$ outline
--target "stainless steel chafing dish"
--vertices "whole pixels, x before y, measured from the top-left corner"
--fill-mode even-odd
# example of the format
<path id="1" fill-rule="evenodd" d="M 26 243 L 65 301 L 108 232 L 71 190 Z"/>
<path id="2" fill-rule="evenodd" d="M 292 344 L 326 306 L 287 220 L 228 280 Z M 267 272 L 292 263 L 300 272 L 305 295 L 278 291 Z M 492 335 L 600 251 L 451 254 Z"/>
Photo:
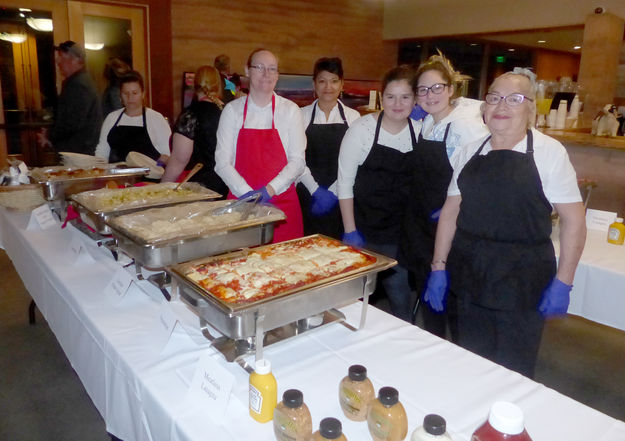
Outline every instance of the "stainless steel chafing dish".
<path id="1" fill-rule="evenodd" d="M 71 195 L 71 203 L 76 209 L 84 222 L 100 234 L 111 235 L 111 228 L 107 225 L 108 221 L 114 217 L 128 214 L 147 209 L 185 203 L 189 202 L 216 199 L 222 195 L 204 187 L 200 184 L 189 182 L 182 184 L 181 188 L 193 191 L 193 194 L 186 194 L 178 198 L 173 197 L 138 200 L 131 203 L 121 204 L 116 207 L 104 210 L 98 202 L 103 197 L 122 192 L 130 193 L 143 191 L 147 189 L 173 189 L 178 183 L 165 183 L 152 185 L 144 187 L 135 187 L 109 190 L 105 189 L 83 192 Z"/>
<path id="2" fill-rule="evenodd" d="M 157 269 L 209 255 L 213 255 L 237 249 L 265 244 L 273 240 L 274 223 L 286 219 L 285 214 L 280 210 L 270 205 L 239 206 L 235 209 L 245 212 L 246 218 L 232 224 L 218 225 L 188 233 L 183 230 L 176 236 L 163 239 L 146 239 L 124 225 L 124 221 L 130 216 L 154 216 L 161 211 L 176 209 L 181 211 L 188 204 L 171 207 L 156 208 L 128 215 L 111 218 L 107 220 L 107 224 L 110 228 L 113 236 L 116 240 L 118 248 L 134 258 L 137 263 L 151 269 Z M 216 201 L 214 202 L 198 202 L 188 205 L 203 206 L 207 212 L 225 205 L 227 201 Z"/>
<path id="3" fill-rule="evenodd" d="M 205 333 L 208 338 L 216 340 L 213 344 L 231 361 L 240 360 L 241 356 L 249 352 L 236 347 L 238 342 L 255 340 L 251 347 L 255 346 L 257 358 L 262 356 L 263 338 L 267 339 L 270 330 L 281 329 L 279 332 L 290 332 L 286 338 L 302 332 L 301 325 L 303 321 L 322 313 L 342 314 L 334 309 L 363 298 L 363 309 L 360 326 L 364 325 L 368 296 L 374 291 L 377 273 L 393 266 L 397 263 L 394 259 L 366 250 L 361 251 L 376 258 L 373 264 L 270 297 L 250 303 L 231 304 L 223 301 L 186 276 L 192 267 L 205 263 L 240 258 L 248 252 L 244 250 L 217 256 L 201 259 L 165 268 L 175 283 L 176 294 L 195 309 L 202 322 L 206 322 L 229 339 L 229 343 Z M 281 328 L 293 324 L 294 332 L 285 331 Z M 271 245 L 255 248 L 261 250 Z M 274 336 L 273 340 L 281 340 Z"/>
<path id="4" fill-rule="evenodd" d="M 148 174 L 150 170 L 144 167 L 121 167 L 117 164 L 105 164 L 100 166 L 83 168 L 58 166 L 36 168 L 31 171 L 31 176 L 42 186 L 45 198 L 49 201 L 63 200 L 68 196 L 72 194 L 105 187 L 108 182 L 113 181 L 120 185 L 132 185 Z M 65 171 L 90 170 L 91 169 L 102 169 L 102 172 L 96 176 L 80 177 L 60 176 L 50 176 L 50 173 Z"/>

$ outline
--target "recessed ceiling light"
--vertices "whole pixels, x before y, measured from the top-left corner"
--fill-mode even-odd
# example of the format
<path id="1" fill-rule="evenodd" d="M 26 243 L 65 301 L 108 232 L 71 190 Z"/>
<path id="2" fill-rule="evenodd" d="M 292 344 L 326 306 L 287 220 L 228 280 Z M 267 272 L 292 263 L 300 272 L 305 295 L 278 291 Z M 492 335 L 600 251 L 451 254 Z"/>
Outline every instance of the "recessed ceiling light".
<path id="1" fill-rule="evenodd" d="M 581 49 L 581 46 L 577 45 L 572 48 L 575 50 L 577 50 Z"/>
<path id="2" fill-rule="evenodd" d="M 537 43 L 544 44 L 542 43 L 546 43 L 546 40 L 538 40 Z"/>
<path id="3" fill-rule="evenodd" d="M 25 14 L 21 12 L 19 14 L 20 17 L 25 18 Z"/>
<path id="4" fill-rule="evenodd" d="M 32 10 L 28 8 L 19 8 L 19 11 L 22 12 L 32 12 Z"/>
<path id="5" fill-rule="evenodd" d="M 513 52 L 516 50 L 513 48 L 509 48 L 508 50 L 509 52 Z"/>
<path id="6" fill-rule="evenodd" d="M 476 43 L 470 43 L 469 45 L 473 47 L 479 45 Z"/>

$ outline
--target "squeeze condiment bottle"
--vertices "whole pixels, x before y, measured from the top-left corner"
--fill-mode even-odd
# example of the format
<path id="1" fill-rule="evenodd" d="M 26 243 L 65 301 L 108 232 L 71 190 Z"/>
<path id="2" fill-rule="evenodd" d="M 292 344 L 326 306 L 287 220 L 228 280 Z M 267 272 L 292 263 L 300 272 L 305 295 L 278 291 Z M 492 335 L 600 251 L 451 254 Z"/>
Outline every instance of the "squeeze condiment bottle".
<path id="1" fill-rule="evenodd" d="M 310 441 L 326 441 L 330 440 L 343 441 L 347 441 L 347 439 L 342 432 L 342 425 L 340 421 L 335 418 L 330 417 L 321 420 L 319 430 L 314 433 Z"/>
<path id="2" fill-rule="evenodd" d="M 424 417 L 423 425 L 414 430 L 411 436 L 411 441 L 452 441 L 451 436 L 446 431 L 446 422 L 444 418 L 436 414 L 429 414 Z"/>
<path id="3" fill-rule="evenodd" d="M 524 428 L 524 419 L 522 410 L 517 406 L 508 402 L 495 402 L 490 409 L 488 420 L 473 433 L 470 441 L 532 441 L 530 436 Z"/>
<path id="4" fill-rule="evenodd" d="M 367 371 L 365 367 L 361 365 L 351 365 L 348 370 L 348 375 L 342 379 L 339 385 L 339 401 L 343 412 L 347 418 L 353 421 L 365 421 L 367 417 L 367 408 L 369 403 L 375 399 L 375 393 L 373 385 L 367 376 Z"/>
<path id="5" fill-rule="evenodd" d="M 623 245 L 625 238 L 625 226 L 623 223 L 623 218 L 616 218 L 615 222 L 610 225 L 608 230 L 607 241 L 612 244 Z"/>
<path id="6" fill-rule="evenodd" d="M 258 422 L 265 423 L 269 421 L 273 418 L 273 413 L 277 403 L 277 383 L 275 378 L 271 371 L 271 364 L 269 360 L 263 359 L 256 361 L 254 372 L 250 375 L 249 382 L 249 415 Z"/>
<path id="7" fill-rule="evenodd" d="M 372 401 L 367 414 L 368 429 L 374 441 L 399 441 L 404 440 L 407 434 L 407 416 L 404 408 L 398 399 L 398 392 L 395 388 L 389 387 L 382 387 L 379 391 L 378 398 Z"/>
<path id="8" fill-rule="evenodd" d="M 303 400 L 303 395 L 301 391 L 294 389 L 289 389 L 283 393 L 282 401 L 276 407 L 274 411 L 273 423 L 274 431 L 277 441 L 310 441 L 312 434 L 312 421 L 310 412 Z"/>

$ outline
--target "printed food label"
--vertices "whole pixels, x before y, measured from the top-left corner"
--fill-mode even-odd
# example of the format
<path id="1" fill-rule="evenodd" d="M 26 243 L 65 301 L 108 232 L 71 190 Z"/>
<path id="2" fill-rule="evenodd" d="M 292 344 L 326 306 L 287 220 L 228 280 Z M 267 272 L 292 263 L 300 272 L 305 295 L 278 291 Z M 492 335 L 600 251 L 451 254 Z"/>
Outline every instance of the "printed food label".
<path id="1" fill-rule="evenodd" d="M 283 412 L 276 408 L 274 412 L 274 431 L 277 441 L 297 441 L 297 428 L 294 421 L 286 415 Z"/>
<path id="2" fill-rule="evenodd" d="M 249 386 L 249 406 L 251 410 L 255 412 L 260 414 L 262 406 L 263 399 L 262 395 L 259 390 L 254 387 L 251 383 Z"/>

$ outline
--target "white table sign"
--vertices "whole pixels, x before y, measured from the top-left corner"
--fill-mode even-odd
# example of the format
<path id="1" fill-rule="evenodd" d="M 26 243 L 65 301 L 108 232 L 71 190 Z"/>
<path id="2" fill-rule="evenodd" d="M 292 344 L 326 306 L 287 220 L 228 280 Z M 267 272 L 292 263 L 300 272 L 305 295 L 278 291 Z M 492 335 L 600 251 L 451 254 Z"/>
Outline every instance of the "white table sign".
<path id="1" fill-rule="evenodd" d="M 234 375 L 224 368 L 211 357 L 211 351 L 206 351 L 200 358 L 189 390 L 187 396 L 187 401 L 200 408 L 204 409 L 204 414 L 208 415 L 216 424 L 223 424 L 225 414 L 231 394 L 235 379 Z"/>
<path id="2" fill-rule="evenodd" d="M 106 286 L 104 291 L 106 296 L 109 297 L 114 304 L 117 304 L 121 302 L 125 296 L 132 282 L 132 276 L 123 268 L 118 268 L 109 284 Z"/>
<path id="3" fill-rule="evenodd" d="M 33 210 L 30 217 L 26 230 L 33 230 L 42 229 L 40 230 L 59 229 L 59 222 L 55 218 L 47 204 L 43 204 Z"/>
<path id="4" fill-rule="evenodd" d="M 607 232 L 609 228 L 610 224 L 614 222 L 618 213 L 599 210 L 591 209 L 587 209 L 586 214 L 586 225 L 588 229 L 597 230 Z"/>
<path id="5" fill-rule="evenodd" d="M 152 330 L 150 333 L 150 344 L 156 352 L 160 353 L 165 348 L 178 321 L 177 317 L 174 312 L 169 302 L 163 299 L 163 300 L 159 309 L 159 313 Z"/>
<path id="6" fill-rule="evenodd" d="M 81 237 L 77 234 L 73 234 L 69 244 L 70 258 L 72 264 L 77 265 L 91 263 L 96 262 L 86 248 L 84 243 Z"/>

